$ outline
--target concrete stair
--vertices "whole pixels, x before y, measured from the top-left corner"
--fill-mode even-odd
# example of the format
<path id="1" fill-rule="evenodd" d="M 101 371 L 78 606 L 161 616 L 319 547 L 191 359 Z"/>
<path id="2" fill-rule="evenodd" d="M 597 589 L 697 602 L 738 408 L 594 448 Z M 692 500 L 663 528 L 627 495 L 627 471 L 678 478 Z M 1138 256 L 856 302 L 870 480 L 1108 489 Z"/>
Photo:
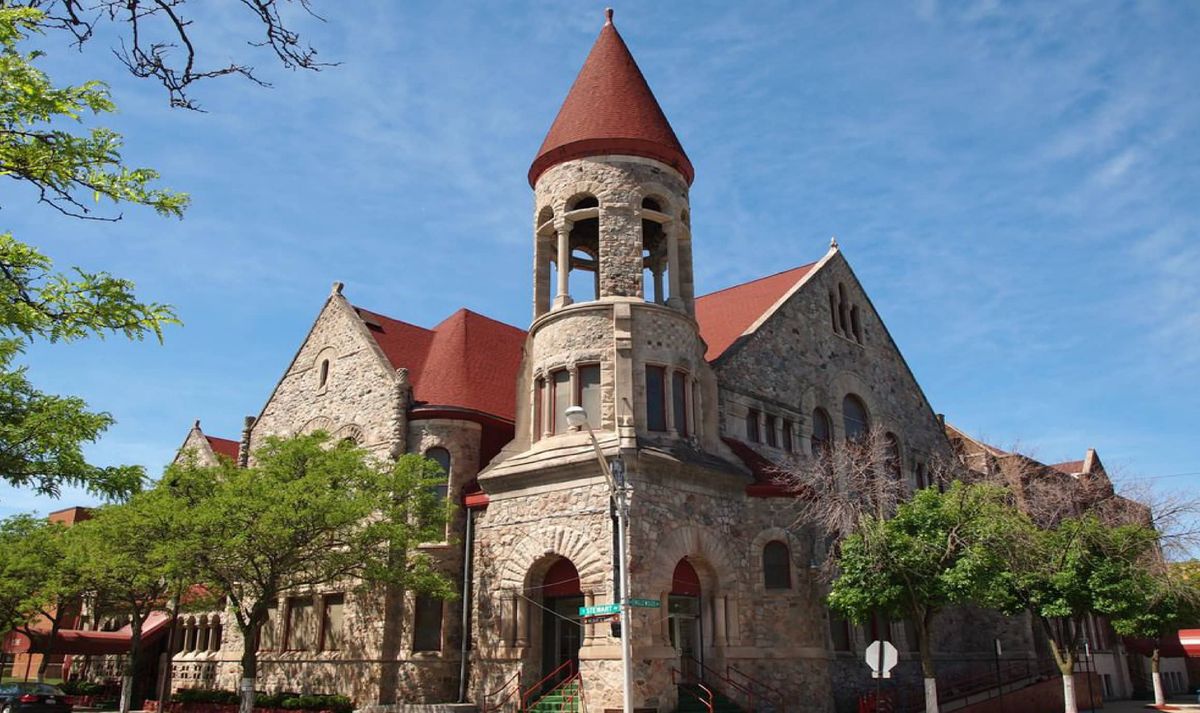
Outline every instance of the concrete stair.
<path id="1" fill-rule="evenodd" d="M 568 681 L 541 698 L 527 709 L 527 713 L 579 713 L 583 710 L 580 698 L 579 685 L 577 681 Z"/>

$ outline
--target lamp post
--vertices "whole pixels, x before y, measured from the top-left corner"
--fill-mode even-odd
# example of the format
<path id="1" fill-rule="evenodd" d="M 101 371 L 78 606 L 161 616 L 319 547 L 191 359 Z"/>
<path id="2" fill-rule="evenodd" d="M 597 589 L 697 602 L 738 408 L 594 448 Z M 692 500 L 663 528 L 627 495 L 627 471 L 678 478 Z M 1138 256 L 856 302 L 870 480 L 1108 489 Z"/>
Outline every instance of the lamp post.
<path id="1" fill-rule="evenodd" d="M 564 411 L 569 425 L 586 429 L 610 491 L 610 499 L 617 513 L 618 575 L 620 590 L 620 624 L 623 678 L 623 713 L 633 713 L 632 692 L 632 675 L 630 633 L 629 579 L 627 563 L 626 532 L 628 521 L 628 504 L 623 463 L 618 457 L 611 466 L 605 457 L 590 425 L 585 409 L 580 406 L 571 406 Z"/>

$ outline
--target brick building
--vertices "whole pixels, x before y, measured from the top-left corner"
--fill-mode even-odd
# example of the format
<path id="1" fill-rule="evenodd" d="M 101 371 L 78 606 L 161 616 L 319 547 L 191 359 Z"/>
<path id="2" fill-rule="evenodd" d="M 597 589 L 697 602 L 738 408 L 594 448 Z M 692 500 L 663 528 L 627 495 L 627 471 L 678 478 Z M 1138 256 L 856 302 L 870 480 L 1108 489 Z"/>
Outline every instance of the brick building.
<path id="1" fill-rule="evenodd" d="M 804 454 L 873 426 L 889 432 L 896 446 L 900 471 L 914 488 L 927 485 L 929 464 L 956 457 L 944 422 L 933 410 L 837 243 L 814 250 L 814 262 L 704 296 L 694 294 L 690 195 L 693 167 L 609 16 L 528 173 L 533 192 L 531 285 L 514 281 L 513 290 L 531 290 L 532 316 L 526 330 L 462 309 L 430 330 L 353 305 L 337 283 L 265 404 L 236 441 L 207 436 L 196 423 L 182 447 L 202 459 L 228 457 L 244 464 L 265 437 L 323 430 L 355 441 L 383 459 L 418 452 L 443 463 L 457 511 L 443 542 L 426 545 L 461 587 L 462 599 L 446 602 L 411 596 L 399 602 L 349 591 L 292 592 L 277 603 L 259 647 L 262 689 L 348 693 L 360 704 L 466 700 L 493 705 L 518 681 L 527 687 L 566 663 L 580 674 L 590 710 L 620 708 L 622 680 L 619 640 L 610 624 L 581 624 L 578 608 L 615 601 L 614 528 L 607 490 L 588 433 L 566 423 L 565 408 L 583 406 L 605 458 L 621 458 L 632 493 L 628 541 L 632 596 L 660 601 L 659 608 L 637 608 L 631 622 L 636 707 L 647 710 L 674 711 L 680 694 L 672 676 L 703 667 L 770 698 L 776 693 L 798 711 L 850 710 L 870 681 L 861 653 L 871 638 L 889 637 L 902 650 L 897 689 L 919 688 L 914 641 L 901 621 L 855 628 L 828 617 L 815 573 L 813 543 L 796 531 L 788 498 L 768 482 L 760 463 Z M 1006 661 L 1035 662 L 1039 655 L 1028 619 L 1003 619 L 987 612 L 955 611 L 937 646 L 946 677 L 992 669 L 997 638 Z M 180 621 L 171 685 L 236 687 L 241 640 L 220 611 Z"/>

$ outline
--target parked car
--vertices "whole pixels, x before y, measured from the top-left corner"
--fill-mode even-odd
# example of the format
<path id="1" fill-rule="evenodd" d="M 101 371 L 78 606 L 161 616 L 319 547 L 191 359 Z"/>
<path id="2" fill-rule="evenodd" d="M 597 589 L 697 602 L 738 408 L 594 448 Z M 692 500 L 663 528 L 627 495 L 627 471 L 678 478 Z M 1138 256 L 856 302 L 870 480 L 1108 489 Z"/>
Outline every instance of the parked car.
<path id="1" fill-rule="evenodd" d="M 72 707 L 67 700 L 66 695 L 60 688 L 46 683 L 28 682 L 0 683 L 0 713 L 71 713 Z"/>

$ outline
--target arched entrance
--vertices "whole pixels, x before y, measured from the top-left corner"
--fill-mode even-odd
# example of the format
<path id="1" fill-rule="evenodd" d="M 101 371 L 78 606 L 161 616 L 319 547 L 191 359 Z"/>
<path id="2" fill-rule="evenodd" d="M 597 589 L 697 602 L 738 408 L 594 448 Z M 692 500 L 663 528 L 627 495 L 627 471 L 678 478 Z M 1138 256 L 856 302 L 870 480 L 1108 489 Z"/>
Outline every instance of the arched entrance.
<path id="1" fill-rule="evenodd" d="M 577 670 L 582 636 L 578 610 L 585 603 L 577 569 L 571 561 L 565 558 L 560 558 L 554 562 L 546 573 L 541 584 L 542 624 L 542 676 L 548 675 L 567 661 L 573 661 Z"/>
<path id="2" fill-rule="evenodd" d="M 701 589 L 699 576 L 687 558 L 682 558 L 676 565 L 672 578 L 672 587 L 669 595 L 668 610 L 669 635 L 671 644 L 676 650 L 680 659 L 680 670 L 687 676 L 699 676 L 698 663 L 703 663 L 703 631 L 701 613 Z"/>

